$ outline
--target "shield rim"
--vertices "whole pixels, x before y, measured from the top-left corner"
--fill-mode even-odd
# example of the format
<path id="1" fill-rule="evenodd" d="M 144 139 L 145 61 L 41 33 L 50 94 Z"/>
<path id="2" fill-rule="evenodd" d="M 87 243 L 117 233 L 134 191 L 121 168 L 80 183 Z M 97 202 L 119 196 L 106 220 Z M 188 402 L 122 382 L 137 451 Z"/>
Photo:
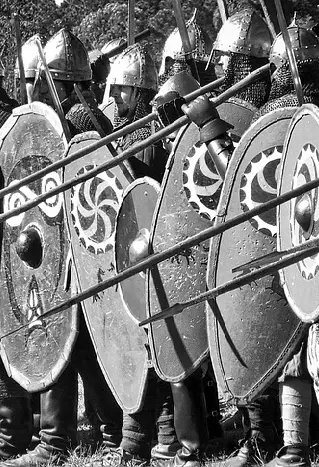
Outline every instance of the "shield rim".
<path id="1" fill-rule="evenodd" d="M 319 127 L 319 110 L 317 106 L 308 103 L 300 106 L 294 115 L 290 123 L 285 140 L 281 165 L 277 192 L 279 197 L 283 193 L 281 192 L 282 188 L 283 176 L 284 168 L 287 157 L 288 146 L 289 146 L 291 137 L 295 127 L 305 115 L 311 115 L 317 119 Z M 319 306 L 310 314 L 304 314 L 295 302 L 289 291 L 285 278 L 285 270 L 281 269 L 279 272 L 282 286 L 287 300 L 292 310 L 297 316 L 300 319 L 305 323 L 312 323 L 318 320 L 319 314 Z M 281 224 L 280 220 L 281 204 L 277 209 L 277 221 L 278 229 L 280 229 Z M 282 251 L 281 236 L 278 231 L 277 242 L 277 247 L 278 251 Z M 291 267 L 296 267 L 296 265 L 292 265 Z"/>
<path id="2" fill-rule="evenodd" d="M 96 358 L 104 378 L 117 402 L 122 409 L 124 413 L 129 414 L 135 413 L 139 411 L 143 405 L 147 387 L 148 372 L 150 365 L 150 361 L 147 352 L 147 348 L 145 351 L 145 358 L 143 372 L 143 382 L 142 389 L 139 394 L 139 399 L 136 405 L 132 407 L 126 407 L 118 395 L 113 384 L 111 379 L 105 369 L 101 358 L 97 348 L 96 343 L 93 337 L 93 332 L 88 321 L 88 314 L 82 306 L 85 321 L 90 337 L 92 343 L 96 353 Z M 97 131 L 90 131 L 82 133 L 76 135 L 70 140 L 67 152 L 68 153 L 72 144 L 81 142 L 89 139 L 100 140 L 102 139 Z M 80 289 L 79 284 L 80 283 L 78 274 L 75 268 L 74 273 L 76 286 Z M 71 227 L 69 224 L 69 216 L 66 214 L 66 223 L 68 232 L 71 237 Z M 70 240 L 70 250 L 74 257 L 74 248 Z M 113 252 L 113 259 L 114 257 L 114 250 Z"/>
<path id="3" fill-rule="evenodd" d="M 127 195 L 137 186 L 143 184 L 147 184 L 154 188 L 159 197 L 161 187 L 159 182 L 150 177 L 146 176 L 138 178 L 128 185 L 123 192 L 123 196 L 121 205 L 116 218 L 115 235 L 115 248 L 114 252 L 115 262 L 115 269 L 117 274 L 119 273 L 117 265 L 118 264 L 117 259 L 117 247 L 116 249 L 117 242 L 118 220 L 122 209 L 124 200 Z M 121 283 L 119 283 L 119 289 L 121 298 L 124 305 L 127 313 L 136 324 L 138 325 L 140 321 L 132 314 L 124 299 Z M 151 254 L 151 242 L 148 249 L 149 255 Z M 146 280 L 147 274 L 145 277 L 145 291 L 146 289 Z M 146 309 L 145 311 L 145 317 L 146 315 Z"/>
<path id="4" fill-rule="evenodd" d="M 64 352 L 61 354 L 57 363 L 47 375 L 37 382 L 33 383 L 15 367 L 11 365 L 7 355 L 5 345 L 1 338 L 0 345 L 0 354 L 8 376 L 13 378 L 18 384 L 31 393 L 41 391 L 47 389 L 55 383 L 61 375 L 69 363 L 71 359 L 72 352 L 79 332 L 79 317 L 77 309 L 74 306 L 72 311 L 73 317 L 71 328 L 70 337 L 64 348 Z M 37 101 L 14 108 L 11 115 L 0 129 L 0 152 L 5 137 L 15 126 L 20 116 L 24 116 L 28 114 L 35 114 L 45 117 L 48 121 L 55 129 L 57 133 L 61 138 L 64 144 L 64 153 L 67 148 L 67 141 L 60 119 L 55 111 L 47 105 L 41 102 Z M 63 208 L 65 212 L 64 196 L 63 198 Z M 70 308 L 63 313 L 70 312 Z"/>
<path id="5" fill-rule="evenodd" d="M 291 118 L 291 114 L 296 112 L 297 107 L 283 107 L 274 110 L 262 116 L 255 121 L 244 134 L 239 144 L 235 150 L 228 166 L 220 198 L 216 226 L 224 222 L 226 217 L 229 203 L 229 195 L 225 202 L 221 204 L 225 197 L 224 193 L 230 194 L 242 160 L 252 142 L 265 127 L 274 122 L 273 114 L 276 114 L 276 120 L 281 120 Z M 219 355 L 215 356 L 213 347 L 210 343 L 214 341 L 213 336 L 216 332 L 216 325 L 214 321 L 214 313 L 209 301 L 206 304 L 207 330 L 209 348 L 213 364 L 214 369 L 218 383 L 222 389 L 225 397 L 230 400 L 239 405 L 245 405 L 255 399 L 276 377 L 278 373 L 280 365 L 284 366 L 286 362 L 284 359 L 288 351 L 288 344 L 283 348 L 281 353 L 272 366 L 251 388 L 246 394 L 240 396 L 233 394 L 225 377 L 224 371 L 225 361 L 223 365 Z M 214 272 L 213 281 L 209 276 L 210 270 L 216 271 L 221 243 L 222 234 L 211 238 L 207 272 L 207 284 L 208 288 L 215 287 L 216 275 Z M 299 323 L 291 337 L 290 341 L 289 350 L 297 346 L 304 331 L 305 327 L 303 323 Z M 235 153 L 241 154 L 241 157 L 234 157 Z M 261 122 L 264 124 L 261 128 Z"/>

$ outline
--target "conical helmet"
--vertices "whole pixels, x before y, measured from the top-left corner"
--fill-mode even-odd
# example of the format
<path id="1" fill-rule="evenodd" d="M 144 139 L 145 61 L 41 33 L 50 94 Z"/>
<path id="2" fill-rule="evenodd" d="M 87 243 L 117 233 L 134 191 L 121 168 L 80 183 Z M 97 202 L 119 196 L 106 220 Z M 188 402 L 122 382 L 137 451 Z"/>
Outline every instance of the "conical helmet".
<path id="1" fill-rule="evenodd" d="M 102 47 L 101 52 L 104 54 L 108 54 L 118 47 L 126 43 L 126 41 L 123 37 L 119 38 L 113 39 L 109 41 Z M 110 57 L 110 62 L 113 63 L 118 55 L 117 55 Z"/>
<path id="2" fill-rule="evenodd" d="M 319 38 L 312 30 L 293 24 L 287 28 L 292 48 L 297 61 L 302 61 L 316 58 L 319 59 Z M 278 68 L 283 64 L 288 61 L 288 57 L 283 37 L 280 32 L 275 39 L 270 51 L 269 62 Z"/>
<path id="3" fill-rule="evenodd" d="M 40 58 L 39 57 L 38 48 L 36 44 L 36 40 L 40 40 L 40 35 L 35 34 L 24 43 L 22 47 L 22 59 L 24 68 L 25 78 L 35 78 L 39 63 Z M 20 71 L 18 62 L 17 58 L 15 65 L 15 77 L 20 79 Z"/>
<path id="4" fill-rule="evenodd" d="M 155 64 L 149 53 L 147 52 L 146 48 L 137 43 L 127 48 L 116 60 L 113 65 L 108 79 L 108 83 L 110 86 L 114 85 L 131 86 L 153 90 L 156 92 L 158 88 L 158 76 Z"/>
<path id="5" fill-rule="evenodd" d="M 69 81 L 87 81 L 92 79 L 92 73 L 88 53 L 83 43 L 67 29 L 63 28 L 54 35 L 47 43 L 44 50 L 46 61 L 52 75 L 53 79 Z"/>
<path id="6" fill-rule="evenodd" d="M 252 9 L 246 8 L 234 14 L 224 23 L 219 32 L 213 46 L 213 50 L 223 52 L 226 54 L 232 52 L 262 58 L 268 58 L 272 42 L 272 39 L 270 31 L 265 21 Z"/>
<path id="7" fill-rule="evenodd" d="M 193 16 L 186 22 L 186 26 L 194 60 L 207 62 L 208 60 L 212 45 L 209 38 L 197 24 L 196 19 L 197 10 L 195 9 Z M 175 28 L 166 41 L 163 52 L 162 61 L 160 68 L 159 75 L 165 74 L 165 67 L 166 59 L 169 57 L 176 60 L 185 58 L 185 53 L 183 48 L 182 41 L 178 28 Z"/>

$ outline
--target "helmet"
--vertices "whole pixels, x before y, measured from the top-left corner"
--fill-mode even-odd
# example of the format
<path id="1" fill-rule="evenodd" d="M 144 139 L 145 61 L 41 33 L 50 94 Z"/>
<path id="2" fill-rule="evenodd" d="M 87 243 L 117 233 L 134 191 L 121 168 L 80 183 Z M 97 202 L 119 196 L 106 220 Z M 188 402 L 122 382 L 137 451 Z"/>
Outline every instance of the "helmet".
<path id="1" fill-rule="evenodd" d="M 46 61 L 53 78 L 58 80 L 73 81 L 87 81 L 92 79 L 92 73 L 89 59 L 87 51 L 82 42 L 68 30 L 66 28 L 62 28 L 48 41 L 44 49 Z"/>
<path id="2" fill-rule="evenodd" d="M 233 15 L 224 23 L 219 32 L 213 46 L 213 50 L 229 53 L 231 52 L 262 58 L 268 58 L 272 42 L 272 39 L 270 31 L 266 23 L 253 9 L 247 8 Z"/>
<path id="3" fill-rule="evenodd" d="M 101 50 L 102 53 L 104 54 L 108 54 L 118 47 L 126 43 L 126 41 L 125 39 L 121 37 L 122 38 L 113 39 L 109 41 L 105 44 Z M 115 59 L 117 55 L 110 57 L 110 61 L 113 62 Z"/>
<path id="4" fill-rule="evenodd" d="M 24 69 L 25 74 L 25 78 L 35 78 L 38 67 L 39 61 L 39 57 L 38 48 L 36 44 L 36 39 L 40 40 L 40 35 L 35 34 L 24 43 L 22 47 L 22 58 Z M 16 78 L 20 78 L 20 71 L 18 62 L 17 58 L 15 65 L 15 70 L 14 70 Z"/>
<path id="5" fill-rule="evenodd" d="M 4 77 L 5 75 L 5 68 L 3 63 L 1 59 L 0 60 L 0 77 Z"/>
<path id="6" fill-rule="evenodd" d="M 127 48 L 117 59 L 112 66 L 111 72 L 108 78 L 108 85 L 116 85 L 131 86 L 153 90 L 157 93 L 158 85 L 158 76 L 155 64 L 150 55 L 145 48 L 138 43 L 136 43 Z"/>
<path id="7" fill-rule="evenodd" d="M 307 29 L 296 25 L 292 25 L 288 27 L 288 31 L 293 51 L 297 61 L 302 61 L 310 59 L 319 58 L 319 38 L 311 29 Z M 285 43 L 282 35 L 280 32 L 275 39 L 270 51 L 269 62 L 278 68 L 283 64 L 288 61 L 288 56 L 286 50 Z"/>
<path id="8" fill-rule="evenodd" d="M 190 43 L 192 49 L 193 57 L 195 60 L 207 62 L 208 61 L 211 48 L 211 43 L 208 37 L 198 25 L 196 21 L 196 16 L 197 10 L 195 9 L 194 13 L 190 20 L 187 21 L 186 26 L 189 37 Z M 162 61 L 159 72 L 159 76 L 165 73 L 165 66 L 166 58 L 170 57 L 175 60 L 182 59 L 185 57 L 180 34 L 178 28 L 175 28 L 166 41 L 163 52 Z"/>

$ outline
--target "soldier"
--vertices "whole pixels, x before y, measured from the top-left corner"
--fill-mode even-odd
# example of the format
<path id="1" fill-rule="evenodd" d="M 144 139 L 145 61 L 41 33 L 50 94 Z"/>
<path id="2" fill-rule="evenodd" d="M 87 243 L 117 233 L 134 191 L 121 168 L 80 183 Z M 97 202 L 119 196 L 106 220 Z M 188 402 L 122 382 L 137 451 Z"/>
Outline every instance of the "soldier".
<path id="1" fill-rule="evenodd" d="M 35 80 L 37 73 L 39 61 L 38 49 L 36 43 L 37 40 L 41 41 L 40 36 L 36 34 L 30 38 L 23 44 L 21 52 L 24 70 L 26 84 L 27 102 L 30 103 L 35 100 L 37 100 L 37 96 L 34 95 L 34 86 Z M 17 58 L 15 66 L 15 73 L 16 85 L 20 77 L 20 71 L 18 62 Z"/>
<path id="2" fill-rule="evenodd" d="M 0 459 L 4 460 L 24 453 L 28 447 L 32 436 L 32 417 L 30 397 L 27 392 L 16 383 L 13 379 L 8 377 L 6 370 L 0 359 L 0 417 L 1 421 L 0 426 Z M 0 126 L 2 126 L 12 113 L 13 108 L 19 106 L 18 102 L 10 98 L 3 87 L 3 81 L 5 74 L 5 67 L 0 59 Z"/>
<path id="3" fill-rule="evenodd" d="M 284 446 L 280 449 L 275 458 L 268 465 L 272 467 L 289 465 L 293 466 L 297 465 L 310 466 L 309 451 L 309 423 L 311 407 L 311 382 L 306 363 L 306 340 L 304 340 L 299 350 L 285 367 L 279 379 L 279 396 L 283 429 L 283 436 Z M 319 104 L 319 81 L 318 77 L 319 61 L 319 40 L 313 31 L 293 24 L 287 28 L 296 60 L 302 86 L 303 98 L 305 103 Z M 255 120 L 274 109 L 285 107 L 295 107 L 299 105 L 283 37 L 280 33 L 273 43 L 269 57 L 272 84 L 268 102 L 256 114 Z"/>
<path id="4" fill-rule="evenodd" d="M 196 21 L 197 9 L 195 9 L 194 13 L 190 20 L 186 23 L 187 30 L 193 54 L 193 58 L 195 62 L 199 77 L 199 81 L 202 86 L 212 81 L 216 78 L 213 64 L 208 64 L 209 56 L 212 46 L 210 39 L 207 35 L 199 26 Z M 166 41 L 164 47 L 161 65 L 159 71 L 159 77 L 160 85 L 164 84 L 170 77 L 181 71 L 186 71 L 191 74 L 190 68 L 186 61 L 181 38 L 178 28 L 175 28 Z"/>
<path id="5" fill-rule="evenodd" d="M 110 62 L 107 55 L 103 53 L 97 49 L 96 49 L 89 52 L 89 57 L 91 65 L 92 73 L 92 77 L 91 88 L 95 95 L 96 100 L 98 104 L 102 103 L 105 90 L 106 80 L 109 74 L 110 70 Z"/>
<path id="6" fill-rule="evenodd" d="M 40 407 L 41 411 L 40 428 L 40 443 L 31 451 L 7 464 L 10 466 L 26 466 L 46 464 L 50 461 L 61 465 L 65 460 L 71 447 L 76 446 L 77 422 L 77 371 L 81 375 L 83 383 L 101 425 L 103 424 L 108 431 L 108 441 L 112 447 L 120 442 L 122 413 L 107 385 L 97 362 L 97 357 L 81 312 L 80 313 L 80 331 L 73 352 L 71 362 L 55 384 L 40 395 Z M 81 41 L 66 29 L 62 29 L 48 41 L 44 50 L 47 64 L 51 72 L 66 115 L 66 119 L 72 135 L 95 129 L 85 108 L 77 100 L 72 86 L 77 83 L 95 116 L 106 133 L 110 131 L 111 125 L 104 115 L 98 108 L 90 87 L 92 73 L 87 51 Z M 42 68 L 35 86 L 40 98 L 48 104 L 53 104 Z"/>

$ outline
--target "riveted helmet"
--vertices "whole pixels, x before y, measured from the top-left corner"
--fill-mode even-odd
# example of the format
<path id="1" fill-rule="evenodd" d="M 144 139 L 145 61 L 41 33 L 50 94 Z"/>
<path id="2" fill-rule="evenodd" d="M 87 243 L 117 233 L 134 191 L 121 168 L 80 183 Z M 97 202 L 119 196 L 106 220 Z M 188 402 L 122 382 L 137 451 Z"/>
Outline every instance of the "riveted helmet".
<path id="1" fill-rule="evenodd" d="M 126 43 L 126 41 L 123 37 L 119 38 L 113 39 L 109 41 L 102 47 L 101 52 L 108 55 L 110 53 L 115 49 L 120 46 L 121 46 Z M 112 64 L 116 59 L 116 58 L 119 54 L 115 55 L 110 58 L 109 59 Z"/>
<path id="2" fill-rule="evenodd" d="M 297 62 L 301 61 L 310 60 L 315 58 L 319 59 L 319 37 L 310 29 L 295 25 L 292 25 L 287 28 L 292 48 Z M 275 39 L 270 51 L 269 62 L 277 68 L 288 62 L 288 57 L 283 37 L 280 32 Z"/>
<path id="3" fill-rule="evenodd" d="M 195 60 L 199 61 L 208 62 L 209 56 L 212 46 L 210 39 L 208 37 L 199 26 L 196 21 L 197 10 L 195 9 L 193 16 L 186 22 L 186 26 L 192 51 L 192 55 Z M 165 73 L 165 64 L 168 57 L 174 60 L 180 60 L 185 59 L 185 53 L 183 48 L 182 41 L 178 28 L 175 28 L 166 41 L 163 52 L 162 60 L 159 72 L 159 76 Z"/>
<path id="4" fill-rule="evenodd" d="M 0 60 L 0 77 L 4 77 L 5 75 L 5 68 L 3 63 L 1 59 Z"/>
<path id="5" fill-rule="evenodd" d="M 156 92 L 158 88 L 158 76 L 155 64 L 149 53 L 147 52 L 146 48 L 137 43 L 127 48 L 117 59 L 112 67 L 110 74 L 108 78 L 108 83 L 111 87 L 113 85 L 132 86 L 140 88 L 150 89 Z"/>
<path id="6" fill-rule="evenodd" d="M 23 64 L 24 68 L 25 78 L 35 78 L 37 71 L 39 63 L 39 57 L 38 48 L 36 44 L 36 40 L 40 40 L 40 35 L 35 34 L 24 43 L 21 51 Z M 14 70 L 16 78 L 20 78 L 20 71 L 18 62 L 17 58 L 15 65 L 15 70 Z"/>
<path id="7" fill-rule="evenodd" d="M 219 32 L 213 46 L 213 50 L 226 53 L 237 53 L 262 58 L 268 58 L 272 42 L 272 39 L 270 31 L 265 21 L 251 8 L 246 8 L 234 14 L 224 23 Z"/>
<path id="8" fill-rule="evenodd" d="M 77 81 L 87 81 L 92 79 L 92 73 L 88 53 L 83 43 L 78 38 L 65 28 L 63 28 L 54 35 L 47 43 L 44 50 L 46 61 L 52 75 L 53 79 L 76 82 Z"/>

